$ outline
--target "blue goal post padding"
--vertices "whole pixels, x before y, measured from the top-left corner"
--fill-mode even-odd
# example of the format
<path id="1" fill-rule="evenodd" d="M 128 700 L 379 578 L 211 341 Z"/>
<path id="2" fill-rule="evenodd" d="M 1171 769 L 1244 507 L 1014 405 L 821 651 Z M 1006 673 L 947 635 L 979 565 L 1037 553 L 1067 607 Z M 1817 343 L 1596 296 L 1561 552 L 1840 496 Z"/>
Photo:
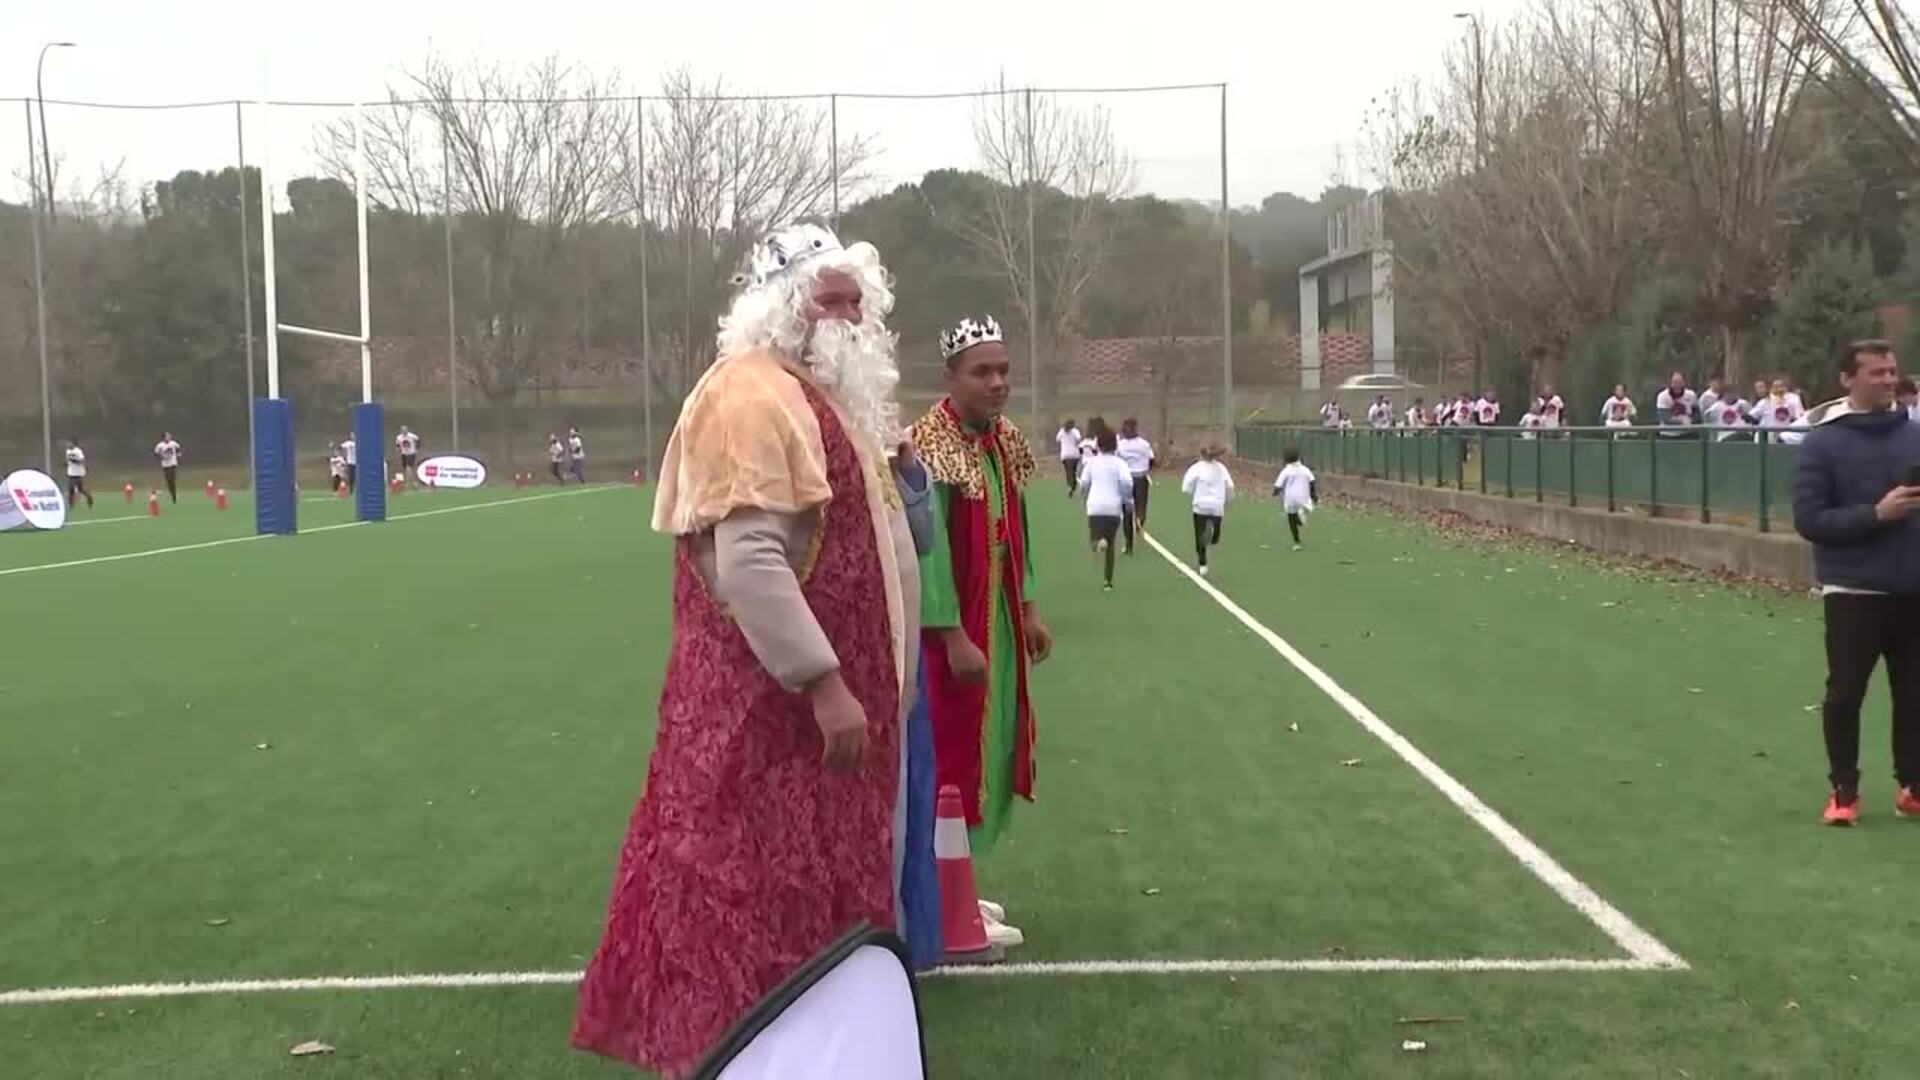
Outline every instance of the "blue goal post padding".
<path id="1" fill-rule="evenodd" d="M 380 522 L 386 520 L 386 491 L 387 475 L 384 454 L 383 406 L 377 402 L 365 402 L 353 406 L 353 425 L 358 461 L 358 478 L 355 494 L 357 517 L 361 522 Z"/>
<path id="2" fill-rule="evenodd" d="M 297 468 L 295 452 L 292 408 L 289 400 L 277 399 L 258 399 L 253 402 L 254 430 L 256 532 L 260 534 L 292 535 L 297 531 L 297 496 L 294 488 Z"/>

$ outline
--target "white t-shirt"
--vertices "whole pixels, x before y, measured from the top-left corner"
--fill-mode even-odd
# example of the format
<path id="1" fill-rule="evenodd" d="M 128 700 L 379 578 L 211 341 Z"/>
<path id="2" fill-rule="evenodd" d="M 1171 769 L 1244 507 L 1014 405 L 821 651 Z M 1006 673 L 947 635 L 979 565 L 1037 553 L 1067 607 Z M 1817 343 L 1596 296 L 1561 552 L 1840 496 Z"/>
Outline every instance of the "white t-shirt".
<path id="1" fill-rule="evenodd" d="M 1122 516 L 1124 508 L 1133 504 L 1132 475 L 1126 463 L 1118 455 L 1096 454 L 1083 460 L 1079 475 L 1077 492 L 1086 498 L 1086 512 L 1089 517 L 1101 516 L 1114 517 Z"/>
<path id="2" fill-rule="evenodd" d="M 1374 429 L 1384 429 L 1392 426 L 1393 416 L 1393 410 L 1389 404 L 1377 402 L 1368 407 L 1367 420 L 1369 426 Z"/>
<path id="3" fill-rule="evenodd" d="M 87 475 L 86 456 L 84 451 L 78 447 L 70 447 L 65 451 L 66 469 L 68 477 L 83 477 Z"/>
<path id="4" fill-rule="evenodd" d="M 1603 406 L 1602 415 L 1603 424 L 1608 427 L 1624 427 L 1631 426 L 1637 413 L 1637 407 L 1631 399 L 1615 395 L 1609 397 Z"/>
<path id="5" fill-rule="evenodd" d="M 1408 409 L 1406 415 L 1406 423 L 1409 428 L 1425 428 L 1427 424 L 1427 419 L 1421 407 L 1415 406 Z"/>
<path id="6" fill-rule="evenodd" d="M 1521 438 L 1525 440 L 1531 440 L 1536 438 L 1536 430 L 1544 426 L 1543 417 L 1539 414 L 1531 410 L 1522 416 L 1519 426 L 1523 429 Z"/>
<path id="7" fill-rule="evenodd" d="M 1735 429 L 1745 427 L 1751 408 L 1750 404 L 1743 399 L 1722 398 L 1706 415 L 1707 421 L 1711 426 L 1722 429 Z M 1730 430 L 1724 430 L 1717 437 L 1717 441 L 1726 441 L 1735 433 Z"/>
<path id="8" fill-rule="evenodd" d="M 1338 426 L 1340 417 L 1338 407 L 1335 403 L 1329 402 L 1322 406 L 1319 412 L 1322 426 L 1328 428 L 1334 428 Z"/>
<path id="9" fill-rule="evenodd" d="M 1565 408 L 1564 400 L 1557 394 L 1536 400 L 1535 408 L 1539 421 L 1538 427 L 1545 429 L 1556 429 L 1560 427 Z"/>
<path id="10" fill-rule="evenodd" d="M 569 456 L 574 460 L 583 460 L 586 456 L 582 437 L 578 435 L 571 435 L 568 439 L 568 448 Z"/>
<path id="11" fill-rule="evenodd" d="M 1079 429 L 1063 427 L 1057 432 L 1056 437 L 1061 460 L 1070 461 L 1079 459 L 1082 455 L 1082 448 L 1083 436 Z"/>
<path id="12" fill-rule="evenodd" d="M 1656 399 L 1656 408 L 1660 417 L 1659 423 L 1664 426 L 1690 426 L 1694 423 L 1693 410 L 1697 403 L 1697 396 L 1693 390 L 1687 388 L 1677 399 L 1669 388 L 1661 390 Z"/>
<path id="13" fill-rule="evenodd" d="M 357 465 L 357 449 L 354 440 L 350 438 L 340 443 L 340 450 L 346 464 L 350 466 Z"/>
<path id="14" fill-rule="evenodd" d="M 1911 406 L 1907 407 L 1906 411 L 1910 420 L 1915 421 L 1920 421 L 1920 402 Z"/>
<path id="15" fill-rule="evenodd" d="M 154 452 L 158 458 L 162 467 L 170 468 L 178 466 L 181 447 L 177 441 L 171 440 L 163 440 L 155 445 Z"/>
<path id="16" fill-rule="evenodd" d="M 1220 462 L 1200 460 L 1191 465 L 1182 482 L 1182 490 L 1191 497 L 1192 513 L 1199 515 L 1221 516 L 1234 491 L 1234 484 L 1229 470 Z"/>
<path id="17" fill-rule="evenodd" d="M 1316 478 L 1311 469 L 1298 461 L 1285 466 L 1276 477 L 1274 487 L 1279 491 L 1283 509 L 1287 513 L 1307 512 L 1313 510 L 1312 487 Z"/>
<path id="18" fill-rule="evenodd" d="M 344 478 L 346 462 L 340 454 L 336 453 L 329 458 L 329 464 L 330 476 Z"/>
<path id="19" fill-rule="evenodd" d="M 1134 476 L 1144 476 L 1149 472 L 1154 454 L 1152 445 L 1145 437 L 1136 436 L 1118 440 L 1116 452 L 1119 458 L 1124 461 Z"/>
<path id="20" fill-rule="evenodd" d="M 1498 402 L 1487 398 L 1481 398 L 1475 406 L 1478 422 L 1481 426 L 1494 426 L 1498 423 L 1501 410 Z"/>
<path id="21" fill-rule="evenodd" d="M 1720 402 L 1722 395 L 1710 388 L 1700 393 L 1697 402 L 1698 407 L 1703 417 L 1707 416 Z"/>
<path id="22" fill-rule="evenodd" d="M 1476 408 L 1475 403 L 1468 401 L 1456 401 L 1452 407 L 1447 422 L 1448 426 L 1470 426 L 1474 421 L 1476 414 Z"/>
<path id="23" fill-rule="evenodd" d="M 419 442 L 418 436 L 408 431 L 404 431 L 395 438 L 396 446 L 400 454 L 409 456 L 417 454 Z"/>
<path id="24" fill-rule="evenodd" d="M 565 459 L 566 453 L 565 447 L 559 439 L 550 440 L 549 447 L 550 462 L 557 464 L 561 462 Z"/>
<path id="25" fill-rule="evenodd" d="M 1804 415 L 1805 411 L 1795 396 L 1790 393 L 1780 398 L 1768 397 L 1755 406 L 1752 413 L 1756 421 L 1761 427 L 1771 429 L 1781 429 L 1791 427 Z"/>

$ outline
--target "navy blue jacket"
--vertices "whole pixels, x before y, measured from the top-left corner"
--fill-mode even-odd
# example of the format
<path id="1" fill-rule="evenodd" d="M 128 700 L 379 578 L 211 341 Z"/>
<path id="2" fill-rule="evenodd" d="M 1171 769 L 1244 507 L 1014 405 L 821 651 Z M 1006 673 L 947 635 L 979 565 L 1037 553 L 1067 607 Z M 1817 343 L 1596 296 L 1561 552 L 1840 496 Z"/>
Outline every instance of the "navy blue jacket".
<path id="1" fill-rule="evenodd" d="M 1906 482 L 1910 469 L 1920 462 L 1920 423 L 1910 422 L 1902 409 L 1882 412 L 1845 414 L 1814 427 L 1800 447 L 1794 490 L 1794 520 L 1797 531 L 1814 544 L 1817 574 L 1821 584 L 1920 597 L 1920 514 L 1890 523 L 1877 520 L 1875 506 L 1889 490 Z"/>

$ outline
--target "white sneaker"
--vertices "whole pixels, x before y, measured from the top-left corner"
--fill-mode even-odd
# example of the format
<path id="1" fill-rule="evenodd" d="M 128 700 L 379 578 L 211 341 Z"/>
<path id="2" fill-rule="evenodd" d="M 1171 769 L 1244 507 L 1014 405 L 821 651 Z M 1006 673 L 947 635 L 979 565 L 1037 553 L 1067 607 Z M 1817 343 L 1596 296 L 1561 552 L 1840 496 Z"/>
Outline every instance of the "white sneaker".
<path id="1" fill-rule="evenodd" d="M 1210 567 L 1206 566 L 1201 566 L 1199 569 L 1200 576 L 1204 577 L 1208 577 L 1210 572 Z"/>
<path id="2" fill-rule="evenodd" d="M 987 937 L 990 945 L 1003 949 L 1018 947 L 1024 944 L 1024 934 L 1017 928 L 992 919 L 983 919 Z"/>
<path id="3" fill-rule="evenodd" d="M 996 922 L 1004 923 L 1006 916 L 1005 909 L 999 904 L 986 900 L 977 900 L 978 906 L 983 918 Z"/>

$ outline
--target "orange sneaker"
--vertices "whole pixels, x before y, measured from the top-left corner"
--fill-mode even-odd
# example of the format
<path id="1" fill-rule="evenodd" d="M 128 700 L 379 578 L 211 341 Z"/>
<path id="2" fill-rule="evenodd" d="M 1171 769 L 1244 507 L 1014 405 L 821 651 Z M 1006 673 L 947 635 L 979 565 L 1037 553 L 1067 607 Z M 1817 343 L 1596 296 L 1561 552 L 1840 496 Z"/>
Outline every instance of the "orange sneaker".
<path id="1" fill-rule="evenodd" d="M 1913 817 L 1920 817 L 1920 791 L 1912 786 L 1900 787 L 1897 792 L 1894 806 L 1896 815 L 1904 818 Z"/>
<path id="2" fill-rule="evenodd" d="M 1842 792 L 1836 791 L 1831 794 L 1823 815 L 1824 823 L 1831 826 L 1847 827 L 1855 824 L 1858 819 L 1858 805 L 1859 801 L 1857 793 L 1851 793 L 1843 798 Z M 1915 810 L 1920 811 L 1920 806 L 1916 806 Z"/>

